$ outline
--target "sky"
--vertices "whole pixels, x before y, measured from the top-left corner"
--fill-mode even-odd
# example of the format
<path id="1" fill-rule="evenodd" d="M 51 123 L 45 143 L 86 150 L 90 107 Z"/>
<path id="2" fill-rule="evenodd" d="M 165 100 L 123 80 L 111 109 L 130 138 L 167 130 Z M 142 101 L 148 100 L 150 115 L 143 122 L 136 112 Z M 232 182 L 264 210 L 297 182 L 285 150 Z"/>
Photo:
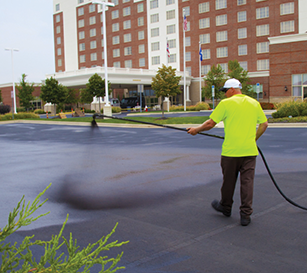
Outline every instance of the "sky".
<path id="1" fill-rule="evenodd" d="M 14 79 L 15 83 L 20 82 L 22 73 L 27 75 L 26 80 L 31 83 L 39 83 L 46 78 L 45 75 L 54 73 L 55 69 L 54 60 L 53 29 L 53 0 L 16 0 L 14 1 L 8 0 L 6 1 L 1 1 L 0 12 L 1 12 L 0 21 L 0 84 L 12 83 L 13 79 L 13 75 L 11 51 L 5 51 L 6 47 L 20 50 L 13 53 L 14 73 Z"/>

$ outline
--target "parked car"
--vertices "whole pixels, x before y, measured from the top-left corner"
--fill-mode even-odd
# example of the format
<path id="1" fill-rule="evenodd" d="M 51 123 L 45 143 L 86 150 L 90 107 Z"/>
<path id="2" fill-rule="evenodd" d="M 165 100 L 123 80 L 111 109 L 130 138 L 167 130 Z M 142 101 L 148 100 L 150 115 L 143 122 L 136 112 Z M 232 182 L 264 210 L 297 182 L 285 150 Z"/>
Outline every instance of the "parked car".
<path id="1" fill-rule="evenodd" d="M 141 107 L 140 98 L 141 97 L 130 97 L 122 99 L 120 103 L 120 107 L 123 109 L 127 109 L 131 108 L 131 109 L 137 106 Z M 145 106 L 145 98 L 146 97 L 142 96 L 142 108 L 146 107 Z"/>
<path id="2" fill-rule="evenodd" d="M 120 103 L 119 99 L 115 98 L 111 98 L 110 100 L 109 98 L 110 104 L 110 105 L 116 107 L 120 107 Z"/>

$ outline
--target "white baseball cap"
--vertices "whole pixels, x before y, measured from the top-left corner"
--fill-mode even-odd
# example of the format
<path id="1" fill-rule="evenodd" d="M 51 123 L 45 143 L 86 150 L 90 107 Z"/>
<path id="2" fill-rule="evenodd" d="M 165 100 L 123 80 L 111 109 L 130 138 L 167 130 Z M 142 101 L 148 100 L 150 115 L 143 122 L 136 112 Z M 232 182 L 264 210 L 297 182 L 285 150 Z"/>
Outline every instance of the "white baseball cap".
<path id="1" fill-rule="evenodd" d="M 225 83 L 223 87 L 219 91 L 227 92 L 228 89 L 233 88 L 237 88 L 242 89 L 242 85 L 239 80 L 232 78 L 233 79 L 228 79 Z"/>

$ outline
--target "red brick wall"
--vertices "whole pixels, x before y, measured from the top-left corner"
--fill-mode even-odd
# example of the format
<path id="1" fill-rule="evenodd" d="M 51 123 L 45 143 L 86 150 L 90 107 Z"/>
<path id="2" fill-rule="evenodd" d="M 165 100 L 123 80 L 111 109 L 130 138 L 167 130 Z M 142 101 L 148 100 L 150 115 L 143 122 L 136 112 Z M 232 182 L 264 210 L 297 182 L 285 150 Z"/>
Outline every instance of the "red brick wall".
<path id="1" fill-rule="evenodd" d="M 270 96 L 281 97 L 288 97 L 292 95 L 291 91 L 292 79 L 292 74 L 303 74 L 307 73 L 307 41 L 302 42 L 296 42 L 280 44 L 276 44 L 270 45 Z M 284 91 L 286 85 L 288 90 L 289 91 Z"/>
<path id="2" fill-rule="evenodd" d="M 64 42 L 64 37 L 63 18 L 63 12 L 56 14 L 53 15 L 54 33 L 54 40 L 55 58 L 55 71 L 57 72 L 61 71 L 65 71 L 65 67 Z M 60 37 L 61 39 L 61 44 L 57 44 L 57 38 Z M 58 56 L 57 50 L 58 52 L 58 48 L 61 48 L 61 54 L 62 55 Z M 58 22 L 56 22 L 56 16 L 59 15 L 60 17 L 60 21 Z M 62 60 L 62 64 L 60 67 L 58 64 L 58 60 L 60 59 Z M 56 30 L 59 25 L 60 29 L 60 33 L 56 33 Z"/>

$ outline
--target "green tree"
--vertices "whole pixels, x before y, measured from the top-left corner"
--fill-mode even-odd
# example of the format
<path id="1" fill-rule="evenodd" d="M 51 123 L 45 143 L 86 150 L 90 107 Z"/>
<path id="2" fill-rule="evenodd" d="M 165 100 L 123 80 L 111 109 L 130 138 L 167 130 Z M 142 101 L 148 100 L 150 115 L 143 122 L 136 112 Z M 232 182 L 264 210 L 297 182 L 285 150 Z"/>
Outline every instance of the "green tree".
<path id="1" fill-rule="evenodd" d="M 71 105 L 77 103 L 78 103 L 79 99 L 79 95 L 78 90 L 69 88 L 67 88 L 67 96 L 65 100 L 65 104 L 67 104 Z"/>
<path id="2" fill-rule="evenodd" d="M 26 78 L 27 76 L 26 74 L 22 74 L 22 78 L 19 85 L 17 86 L 16 87 L 18 91 L 18 95 L 21 106 L 28 110 L 28 109 L 32 107 L 31 101 L 35 100 L 34 99 L 34 97 L 32 94 L 34 90 L 34 83 L 30 84 L 26 82 Z"/>
<path id="3" fill-rule="evenodd" d="M 51 79 L 46 79 L 44 84 L 43 85 L 42 84 L 40 97 L 43 101 L 55 104 L 55 108 L 58 105 L 62 105 L 65 103 L 67 96 L 67 88 L 65 87 L 61 84 L 59 84 L 57 80 L 52 77 L 49 78 Z"/>
<path id="4" fill-rule="evenodd" d="M 213 65 L 212 66 L 205 79 L 204 78 L 205 83 L 205 87 L 202 88 L 202 93 L 203 93 L 205 97 L 212 99 L 212 85 L 216 86 L 215 87 L 215 96 L 213 96 L 217 99 L 221 99 L 225 97 L 224 92 L 218 90 L 223 87 L 226 78 L 225 77 L 225 73 L 221 66 L 218 64 L 217 66 Z"/>
<path id="5" fill-rule="evenodd" d="M 164 114 L 163 103 L 165 97 L 176 96 L 176 95 L 181 93 L 180 86 L 179 88 L 179 83 L 181 79 L 181 76 L 176 76 L 176 69 L 173 69 L 171 66 L 167 67 L 167 66 L 163 64 L 162 66 L 163 67 L 158 69 L 156 76 L 152 78 L 152 88 L 155 92 L 156 97 L 162 97 L 162 118 L 164 118 Z"/>
<path id="6" fill-rule="evenodd" d="M 86 88 L 81 90 L 81 102 L 84 103 L 90 103 L 93 101 L 93 97 L 95 97 L 96 95 L 97 98 L 102 97 L 102 99 L 105 95 L 105 79 L 104 79 L 96 73 L 94 75 L 90 77 L 89 81 L 86 85 Z M 112 91 L 111 86 L 111 84 L 112 83 L 108 82 L 108 89 L 109 95 Z M 99 102 L 99 109 L 101 109 L 100 104 L 100 99 Z"/>
<path id="7" fill-rule="evenodd" d="M 250 81 L 249 77 L 247 76 L 248 72 L 242 68 L 237 60 L 231 61 L 231 59 L 228 63 L 228 70 L 231 71 L 227 74 L 229 78 L 234 78 L 240 81 L 242 85 L 242 93 L 254 98 L 257 96 L 253 90 L 252 85 L 248 84 Z"/>

